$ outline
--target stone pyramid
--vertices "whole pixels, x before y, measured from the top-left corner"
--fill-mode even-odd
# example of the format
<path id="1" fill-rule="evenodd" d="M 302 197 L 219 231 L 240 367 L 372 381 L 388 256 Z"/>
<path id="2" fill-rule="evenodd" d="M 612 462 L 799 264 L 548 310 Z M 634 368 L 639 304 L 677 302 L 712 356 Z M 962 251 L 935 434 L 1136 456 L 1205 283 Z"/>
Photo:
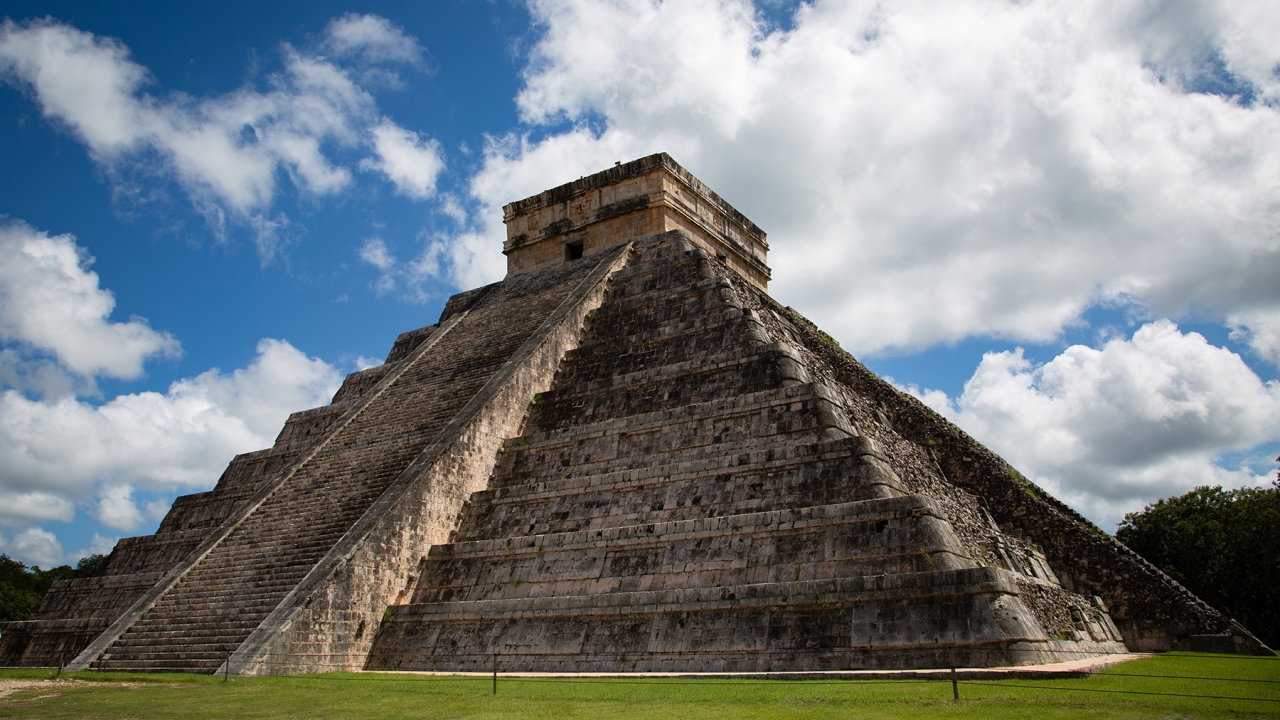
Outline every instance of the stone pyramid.
<path id="1" fill-rule="evenodd" d="M 272 448 L 236 457 L 213 491 L 179 498 L 155 535 L 121 540 L 101 577 L 57 583 L 29 621 L 3 625 L 0 663 L 119 669 L 269 674 L 343 669 L 490 670 L 546 670 L 578 672 L 823 670 L 1024 664 L 1135 650 L 1264 651 L 1252 636 L 1039 488 L 954 426 L 866 370 L 811 323 L 768 297 L 765 234 L 663 153 L 615 167 L 506 207 L 508 278 L 451 298 L 437 324 L 400 335 L 382 366 L 349 375 L 330 405 L 293 414 Z"/>

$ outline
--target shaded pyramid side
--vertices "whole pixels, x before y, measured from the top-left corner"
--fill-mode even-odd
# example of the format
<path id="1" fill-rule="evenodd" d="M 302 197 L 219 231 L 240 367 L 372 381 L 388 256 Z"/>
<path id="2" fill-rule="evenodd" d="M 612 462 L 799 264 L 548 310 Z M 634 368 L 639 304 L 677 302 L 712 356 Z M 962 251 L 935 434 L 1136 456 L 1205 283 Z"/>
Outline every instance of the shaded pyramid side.
<path id="1" fill-rule="evenodd" d="M 411 603 L 391 609 L 366 665 L 373 669 L 485 670 L 494 659 L 506 670 L 611 671 L 750 671 L 938 666 L 953 661 L 988 666 L 1123 651 L 1119 635 L 1096 602 L 1061 589 L 1041 556 L 987 522 L 952 524 L 982 517 L 977 501 L 914 464 L 898 465 L 847 411 L 841 393 L 809 370 L 797 344 L 762 319 L 753 294 L 735 285 L 737 276 L 677 233 L 637 242 L 633 261 L 613 278 L 605 303 L 588 323 L 582 346 L 569 354 L 550 391 L 536 398 L 523 434 L 506 442 L 487 490 L 473 494 L 450 543 L 431 548 Z M 1024 575 L 1003 567 L 1003 556 L 1018 556 L 1031 571 Z"/>
<path id="2" fill-rule="evenodd" d="M 974 545 L 989 561 L 1030 580 L 1048 577 L 1076 596 L 1094 599 L 1095 605 L 1106 610 L 1132 652 L 1183 650 L 1272 655 L 1257 638 L 1075 511 L 1026 478 L 1003 459 L 913 397 L 902 392 L 863 366 L 811 322 L 730 275 L 744 302 L 761 316 L 772 337 L 792 345 L 805 371 L 831 389 L 854 423 L 882 447 L 889 462 L 910 480 L 915 491 L 935 497 L 946 505 L 949 518 L 961 536 L 978 537 L 984 527 L 1000 531 L 986 542 Z M 1084 634 L 1078 617 L 1071 623 L 1050 605 L 1041 603 L 1038 590 L 1023 595 L 1043 618 L 1057 617 L 1063 635 L 1074 637 Z"/>

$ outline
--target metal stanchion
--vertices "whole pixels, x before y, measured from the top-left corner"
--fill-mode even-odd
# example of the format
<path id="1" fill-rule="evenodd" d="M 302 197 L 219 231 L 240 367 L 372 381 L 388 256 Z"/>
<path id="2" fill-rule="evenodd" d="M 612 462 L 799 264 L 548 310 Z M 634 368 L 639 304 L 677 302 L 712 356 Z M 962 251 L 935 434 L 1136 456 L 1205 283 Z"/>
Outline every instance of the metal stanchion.
<path id="1" fill-rule="evenodd" d="M 953 688 L 953 701 L 958 701 L 960 698 L 958 688 L 957 672 L 956 671 L 954 653 L 954 649 L 950 649 L 951 669 L 951 680 Z"/>
<path id="2" fill-rule="evenodd" d="M 224 676 L 224 682 L 229 682 L 229 677 L 231 662 L 231 652 L 229 649 L 226 653 L 226 658 Z"/>
<path id="3" fill-rule="evenodd" d="M 492 692 L 496 697 L 497 691 L 497 662 L 498 654 L 495 652 L 493 655 L 493 688 Z"/>

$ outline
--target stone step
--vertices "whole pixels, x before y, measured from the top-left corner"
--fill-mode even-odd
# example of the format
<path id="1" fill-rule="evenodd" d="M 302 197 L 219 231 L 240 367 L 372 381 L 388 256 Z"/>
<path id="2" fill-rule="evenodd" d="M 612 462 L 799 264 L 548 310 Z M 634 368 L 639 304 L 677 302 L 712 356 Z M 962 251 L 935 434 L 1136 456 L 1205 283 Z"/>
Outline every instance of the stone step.
<path id="1" fill-rule="evenodd" d="M 205 661 L 220 664 L 225 661 L 228 651 L 234 651 L 237 645 L 231 644 L 201 643 L 185 649 L 178 653 L 161 650 L 150 652 L 143 650 L 132 651 L 127 661 L 131 663 L 163 662 L 178 659 L 186 663 Z M 126 660 L 121 658 L 121 663 Z"/>
<path id="2" fill-rule="evenodd" d="M 594 338 L 626 335 L 619 329 L 658 325 L 681 318 L 694 316 L 698 313 L 735 305 L 737 298 L 733 293 L 731 284 L 723 278 L 711 277 L 689 282 L 676 283 L 631 296 L 610 300 L 597 309 L 591 317 L 591 332 Z"/>
<path id="3" fill-rule="evenodd" d="M 705 259 L 687 251 L 681 250 L 664 257 L 675 255 L 681 256 L 662 262 L 664 258 L 656 256 L 638 257 L 616 273 L 611 280 L 607 298 L 611 303 L 637 295 L 651 292 L 655 289 L 690 283 L 713 276 L 713 272 Z"/>
<path id="4" fill-rule="evenodd" d="M 192 573 L 192 577 L 183 580 L 187 582 L 210 585 L 217 593 L 219 585 L 226 585 L 233 581 L 246 583 L 247 587 L 262 585 L 271 586 L 288 579 L 300 579 L 319 561 L 318 557 L 291 565 L 274 568 L 247 568 L 239 570 L 228 568 L 224 571 Z"/>
<path id="5" fill-rule="evenodd" d="M 542 394 L 530 413 L 529 426 L 549 430 L 667 409 L 725 398 L 740 393 L 751 393 L 809 380 L 790 350 L 777 346 L 760 346 L 752 343 L 701 358 L 556 388 Z"/>
<path id="6" fill-rule="evenodd" d="M 938 504 L 919 495 L 704 519 L 659 522 L 627 527 L 437 545 L 430 550 L 416 602 L 522 597 L 563 596 L 718 585 L 741 585 L 824 578 L 951 569 L 974 566 L 971 559 L 958 553 L 959 543 Z"/>
<path id="7" fill-rule="evenodd" d="M 116 645 L 120 648 L 142 646 L 151 647 L 187 645 L 200 642 L 239 643 L 253 631 L 267 615 L 263 614 L 237 621 L 215 620 L 210 619 L 200 625 L 193 621 L 173 624 L 162 628 L 140 628 L 121 637 Z"/>
<path id="8" fill-rule="evenodd" d="M 229 592 L 188 597 L 163 605 L 157 604 L 151 613 L 157 617 L 171 617 L 177 614 L 202 612 L 206 610 L 220 610 L 217 615 L 235 615 L 264 607 L 274 607 L 282 596 L 281 589 L 291 589 L 295 582 L 268 587 L 261 586 Z"/>
<path id="9" fill-rule="evenodd" d="M 679 472 L 680 465 L 662 465 L 592 477 L 576 477 L 502 489 L 523 491 L 517 494 L 473 496 L 469 510 L 453 537 L 456 542 L 510 536 L 512 529 L 527 535 L 614 527 L 666 519 L 681 520 L 881 498 L 907 494 L 907 488 L 883 461 L 871 454 L 856 454 L 848 442 L 829 442 L 828 450 L 734 467 L 726 465 Z M 713 464 L 713 458 L 701 462 Z"/>
<path id="10" fill-rule="evenodd" d="M 593 346 L 612 341 L 619 341 L 618 348 L 624 347 L 619 342 L 624 338 L 635 334 L 647 339 L 670 325 L 692 322 L 700 318 L 727 320 L 726 314 L 735 309 L 740 309 L 714 294 L 707 292 L 691 292 L 683 289 L 669 298 L 648 298 L 641 296 L 634 299 L 637 307 L 621 312 L 596 315 L 588 319 L 588 326 L 592 332 L 589 340 L 588 355 Z M 645 305 L 639 301 L 646 299 L 653 300 Z"/>
<path id="11" fill-rule="evenodd" d="M 714 609 L 781 608 L 789 606 L 852 605 L 863 602 L 893 600 L 921 600 L 933 597 L 958 597 L 989 593 L 1019 596 L 1021 591 L 1015 573 L 998 568 L 975 567 L 935 571 L 727 586 L 700 587 L 573 596 L 559 596 L 437 603 L 413 603 L 395 607 L 386 622 L 401 623 L 413 618 L 430 622 L 471 621 L 481 617 L 544 617 L 621 615 L 660 612 L 703 612 Z"/>
<path id="12" fill-rule="evenodd" d="M 187 660 L 180 657 L 167 657 L 163 659 L 141 661 L 130 659 L 108 659 L 105 664 L 100 661 L 94 664 L 94 669 L 103 669 L 113 672 L 187 672 L 201 674 L 210 674 L 222 663 L 209 660 Z"/>
<path id="13" fill-rule="evenodd" d="M 582 595 L 412 604 L 394 607 L 380 627 L 372 668 L 471 670 L 468 658 L 498 652 L 508 670 L 553 668 L 570 671 L 769 670 L 774 662 L 787 669 L 833 669 L 920 666 L 934 649 L 944 659 L 949 651 L 989 665 L 1001 658 L 1016 663 L 1036 659 L 1034 645 L 1050 642 L 1025 610 L 999 611 L 1021 592 L 1017 579 L 1008 570 L 986 567 L 869 576 Z M 1010 647 L 1026 649 L 1028 655 L 1009 654 Z M 1005 653 L 996 657 L 976 657 L 979 652 Z"/>
<path id="14" fill-rule="evenodd" d="M 516 504 L 584 493 L 627 490 L 729 475 L 786 474 L 809 463 L 833 462 L 865 457 L 883 467 L 888 475 L 894 473 L 873 441 L 865 437 L 839 437 L 833 440 L 818 439 L 823 428 L 807 428 L 795 433 L 776 433 L 758 444 L 745 440 L 728 448 L 729 452 L 716 456 L 695 453 L 686 461 L 678 448 L 644 456 L 651 462 L 609 470 L 610 461 L 556 467 L 542 473 L 525 475 L 527 482 L 511 482 L 515 475 L 503 473 L 504 484 L 471 494 L 469 502 L 474 509 L 485 505 Z M 706 449 L 704 445 L 696 445 L 691 450 Z M 740 451 L 749 453 L 744 463 Z"/>
<path id="15" fill-rule="evenodd" d="M 496 490 L 546 479 L 586 475 L 601 475 L 625 468 L 676 464 L 685 459 L 723 466 L 727 461 L 740 465 L 741 454 L 775 450 L 769 457 L 786 454 L 797 445 L 846 438 L 857 433 L 841 409 L 821 386 L 806 384 L 749 394 L 738 397 L 580 425 L 557 433 L 538 432 L 504 441 L 490 486 Z M 706 451 L 711 447 L 716 450 L 709 458 Z"/>
<path id="16" fill-rule="evenodd" d="M 508 439 L 504 444 L 503 453 L 534 450 L 544 446 L 567 445 L 582 439 L 621 433 L 637 433 L 653 431 L 679 423 L 689 423 L 707 419 L 718 419 L 744 416 L 791 404 L 818 400 L 834 405 L 838 404 L 838 399 L 824 386 L 818 383 L 806 382 L 741 394 L 726 398 L 718 398 L 702 402 L 614 418 L 578 423 L 567 429 L 555 429 L 545 430 L 531 426 L 526 434 Z"/>
<path id="17" fill-rule="evenodd" d="M 714 314 L 727 317 L 700 317 L 673 327 L 666 325 L 638 332 L 621 342 L 603 341 L 582 346 L 568 354 L 562 377 L 563 381 L 590 380 L 611 376 L 615 371 L 631 372 L 699 357 L 735 346 L 770 344 L 770 339 L 763 326 L 751 316 L 736 308 L 726 308 Z"/>
<path id="18" fill-rule="evenodd" d="M 342 535 L 331 531 L 328 536 L 295 548 L 263 549 L 259 549 L 239 555 L 240 562 L 227 562 L 226 557 L 218 557 L 197 566 L 197 570 L 202 573 L 216 572 L 231 568 L 247 571 L 252 571 L 276 568 L 290 568 L 308 559 L 321 557 Z"/>

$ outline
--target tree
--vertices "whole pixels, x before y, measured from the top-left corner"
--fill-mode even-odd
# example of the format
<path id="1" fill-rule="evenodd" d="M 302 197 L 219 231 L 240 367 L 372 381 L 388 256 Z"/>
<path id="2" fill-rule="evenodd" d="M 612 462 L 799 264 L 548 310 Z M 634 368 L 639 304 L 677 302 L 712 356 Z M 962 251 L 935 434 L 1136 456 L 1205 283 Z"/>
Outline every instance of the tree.
<path id="1" fill-rule="evenodd" d="M 1272 648 L 1280 646 L 1280 481 L 1274 487 L 1225 490 L 1220 487 L 1198 487 L 1183 496 L 1158 501 L 1139 512 L 1127 514 L 1115 534 L 1119 540 L 1171 576 L 1202 599 L 1242 623 Z"/>
<path id="2" fill-rule="evenodd" d="M 44 571 L 37 566 L 29 567 L 24 564 L 0 553 L 0 621 L 25 620 L 34 610 L 54 580 L 90 577 L 100 573 L 105 566 L 108 558 L 102 555 L 90 555 L 80 560 L 74 568 L 66 564 Z"/>

